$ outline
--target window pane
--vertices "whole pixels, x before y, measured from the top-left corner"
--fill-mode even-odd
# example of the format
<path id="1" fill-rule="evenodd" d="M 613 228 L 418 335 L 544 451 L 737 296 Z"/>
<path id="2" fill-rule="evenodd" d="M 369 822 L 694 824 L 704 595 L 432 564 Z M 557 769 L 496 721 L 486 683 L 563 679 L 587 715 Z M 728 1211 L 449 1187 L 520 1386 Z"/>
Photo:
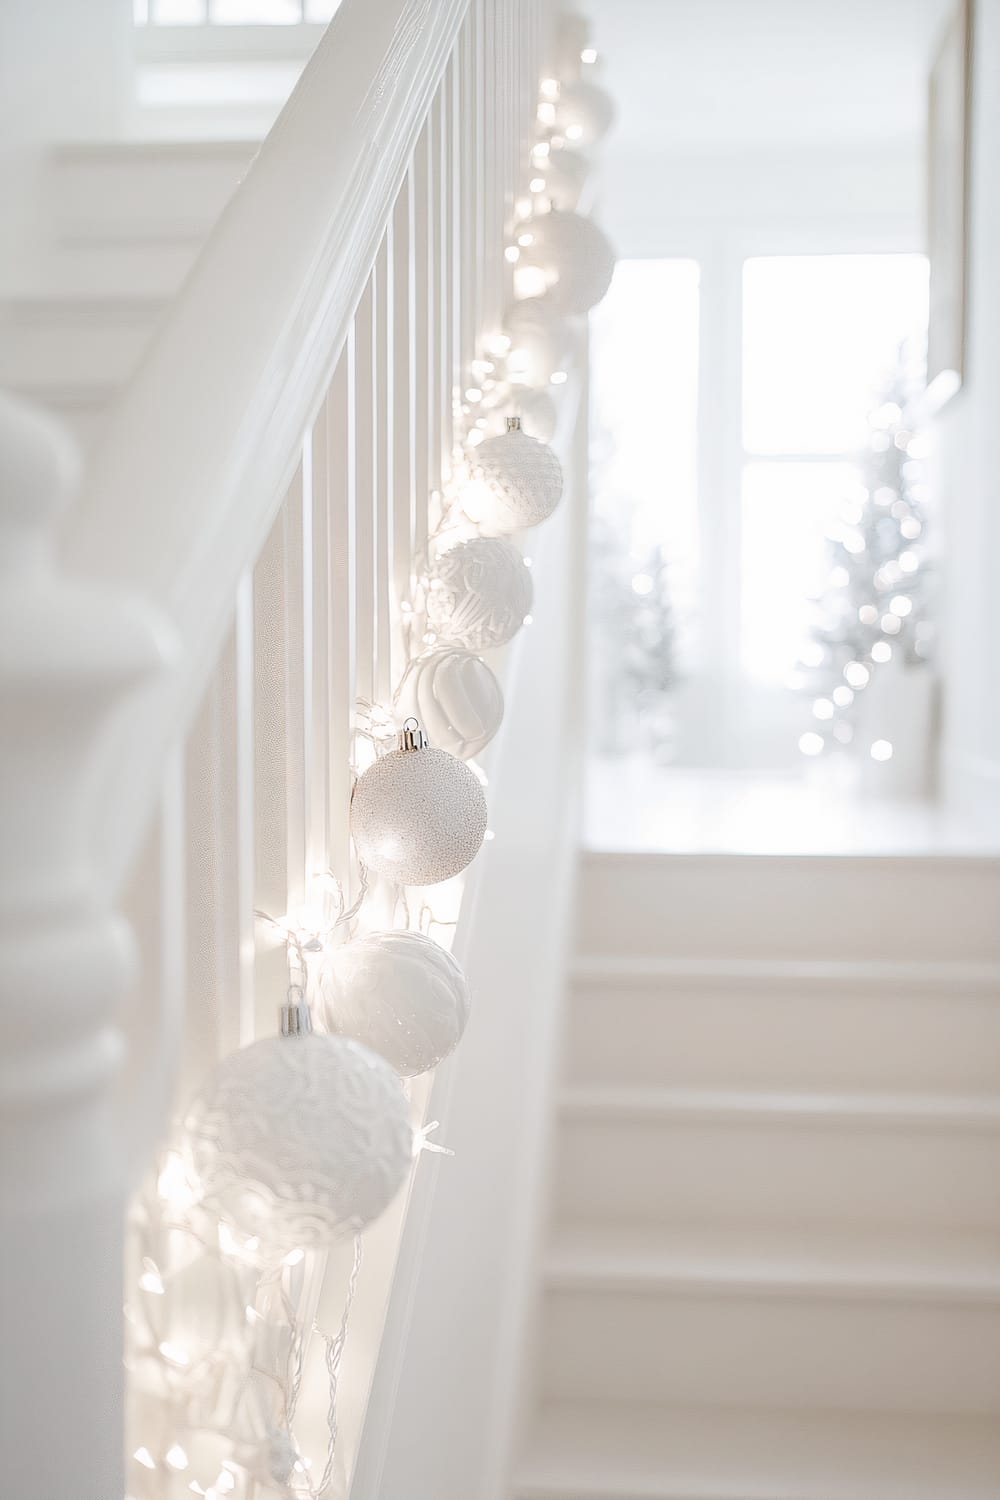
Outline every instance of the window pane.
<path id="1" fill-rule="evenodd" d="M 866 416 L 896 361 L 901 342 L 924 336 L 927 312 L 927 261 L 922 255 L 881 254 L 755 258 L 744 263 L 743 437 L 746 450 L 755 453 L 846 453 L 862 448 L 867 436 Z"/>
<path id="2" fill-rule="evenodd" d="M 749 462 L 743 470 L 742 517 L 741 655 L 745 671 L 756 680 L 784 683 L 795 665 L 811 621 L 809 600 L 821 591 L 830 572 L 826 536 L 839 526 L 844 505 L 849 502 L 861 483 L 860 469 L 852 463 L 803 462 Z"/>
<path id="3" fill-rule="evenodd" d="M 609 293 L 591 317 L 591 485 L 593 500 L 590 595 L 593 624 L 591 701 L 601 723 L 603 749 L 622 748 L 661 711 L 671 677 L 690 650 L 698 565 L 697 438 L 699 266 L 694 261 L 620 261 Z"/>

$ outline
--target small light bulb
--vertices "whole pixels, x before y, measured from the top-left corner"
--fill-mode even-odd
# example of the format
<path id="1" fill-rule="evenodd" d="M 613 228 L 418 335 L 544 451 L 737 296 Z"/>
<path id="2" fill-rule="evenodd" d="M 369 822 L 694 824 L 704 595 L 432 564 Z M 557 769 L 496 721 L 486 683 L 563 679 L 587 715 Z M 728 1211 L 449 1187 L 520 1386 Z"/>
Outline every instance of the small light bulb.
<path id="1" fill-rule="evenodd" d="M 504 252 L 505 259 L 508 263 L 513 264 L 519 260 L 520 256 L 520 249 L 516 246 L 507 246 Z"/>
<path id="2" fill-rule="evenodd" d="M 534 236 L 530 231 L 518 236 L 518 245 L 523 248 L 530 246 L 534 241 Z"/>
<path id="3" fill-rule="evenodd" d="M 872 759 L 878 762 L 885 762 L 892 758 L 893 752 L 893 747 L 890 741 L 879 739 L 872 743 L 870 750 L 870 755 Z"/>
<path id="4" fill-rule="evenodd" d="M 182 1368 L 189 1366 L 191 1362 L 188 1350 L 176 1342 L 165 1341 L 158 1344 L 159 1353 L 170 1363 Z"/>
<path id="5" fill-rule="evenodd" d="M 176 1470 L 181 1471 L 185 1469 L 189 1466 L 189 1461 L 187 1453 L 180 1444 L 174 1443 L 165 1455 L 165 1462 Z"/>
<path id="6" fill-rule="evenodd" d="M 555 107 L 553 103 L 549 102 L 544 102 L 539 104 L 537 114 L 537 118 L 540 123 L 547 126 L 555 123 Z"/>
<path id="7" fill-rule="evenodd" d="M 583 126 L 577 123 L 574 123 L 567 126 L 565 133 L 567 140 L 576 141 L 582 138 L 583 132 Z"/>
<path id="8" fill-rule="evenodd" d="M 545 189 L 546 183 L 544 178 L 536 176 L 529 181 L 529 190 L 533 193 L 542 193 Z"/>
<path id="9" fill-rule="evenodd" d="M 558 99 L 560 91 L 559 82 L 555 79 L 550 77 L 541 80 L 539 87 L 540 95 L 547 100 L 554 100 Z"/>
<path id="10" fill-rule="evenodd" d="M 526 626 L 529 626 L 533 624 L 533 616 L 530 614 L 526 614 L 523 618 L 522 624 Z"/>
<path id="11" fill-rule="evenodd" d="M 597 60 L 598 55 L 596 49 L 588 47 L 581 50 L 580 57 L 581 62 L 586 65 L 593 65 Z"/>
<path id="12" fill-rule="evenodd" d="M 568 379 L 568 374 L 566 371 L 558 370 L 551 374 L 549 382 L 553 385 L 560 385 L 565 383 Z"/>
<path id="13" fill-rule="evenodd" d="M 824 747 L 823 737 L 814 732 L 806 732 L 799 737 L 798 746 L 801 753 L 808 756 L 814 756 L 820 754 Z"/>
<path id="14" fill-rule="evenodd" d="M 884 663 L 889 661 L 892 656 L 892 645 L 887 641 L 878 641 L 873 646 L 871 651 L 872 661 L 879 663 Z"/>
<path id="15" fill-rule="evenodd" d="M 156 1463 L 147 1447 L 141 1446 L 135 1450 L 133 1456 L 138 1463 L 150 1470 L 155 1470 Z"/>

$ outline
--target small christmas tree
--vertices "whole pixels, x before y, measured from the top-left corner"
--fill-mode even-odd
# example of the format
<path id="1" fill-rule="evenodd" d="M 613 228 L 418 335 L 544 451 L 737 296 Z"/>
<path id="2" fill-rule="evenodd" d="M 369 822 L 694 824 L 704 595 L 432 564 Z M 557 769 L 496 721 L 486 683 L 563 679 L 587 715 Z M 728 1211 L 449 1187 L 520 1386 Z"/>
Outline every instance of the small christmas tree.
<path id="1" fill-rule="evenodd" d="M 669 698 L 676 681 L 675 648 L 676 633 L 666 557 L 658 544 L 638 552 L 621 543 L 621 525 L 595 516 L 592 534 L 592 613 L 595 623 L 594 639 L 600 683 L 596 699 L 602 706 L 602 750 L 606 753 L 622 753 L 646 744 L 658 759 L 667 759 L 670 741 Z"/>
<path id="2" fill-rule="evenodd" d="M 801 753 L 814 756 L 850 746 L 854 739 L 859 698 L 878 672 L 894 659 L 911 665 L 927 662 L 932 638 L 927 612 L 929 572 L 926 559 L 925 487 L 920 477 L 919 440 L 905 425 L 904 409 L 917 388 L 915 362 L 902 358 L 880 404 L 870 415 L 869 445 L 862 459 L 863 479 L 859 494 L 845 502 L 839 524 L 829 537 L 829 585 L 815 601 L 816 620 L 809 640 L 802 650 L 794 684 L 811 697 L 812 725 L 799 739 Z M 880 759 L 875 745 L 870 754 Z"/>

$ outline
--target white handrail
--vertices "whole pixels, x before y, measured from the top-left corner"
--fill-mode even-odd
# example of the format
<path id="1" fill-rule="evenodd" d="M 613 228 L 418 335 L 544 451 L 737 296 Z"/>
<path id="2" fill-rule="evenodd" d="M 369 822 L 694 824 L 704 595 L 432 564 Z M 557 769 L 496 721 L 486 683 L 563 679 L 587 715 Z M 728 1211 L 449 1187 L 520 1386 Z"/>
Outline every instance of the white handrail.
<path id="1" fill-rule="evenodd" d="M 98 859 L 113 893 L 120 889 L 139 847 L 157 798 L 165 752 L 192 716 L 227 629 L 241 576 L 259 554 L 298 461 L 301 438 L 332 375 L 418 134 L 455 42 L 468 0 L 346 0 L 215 231 L 135 379 L 123 396 L 93 458 L 68 528 L 63 556 L 74 569 L 96 579 L 121 582 L 161 608 L 174 624 L 182 645 L 181 665 L 151 692 L 111 744 L 94 825 Z"/>

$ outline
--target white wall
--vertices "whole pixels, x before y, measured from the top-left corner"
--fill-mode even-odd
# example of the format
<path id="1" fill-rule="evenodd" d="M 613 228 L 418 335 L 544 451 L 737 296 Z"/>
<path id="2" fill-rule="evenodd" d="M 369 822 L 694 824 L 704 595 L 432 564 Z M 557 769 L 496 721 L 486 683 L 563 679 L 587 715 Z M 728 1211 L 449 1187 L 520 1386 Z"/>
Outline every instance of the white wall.
<path id="1" fill-rule="evenodd" d="M 0 7 L 0 193 L 3 204 L 3 232 L 0 236 L 0 295 L 28 282 L 36 240 L 37 196 L 46 145 L 59 140 L 105 139 L 117 133 L 127 100 L 131 51 L 131 0 L 4 0 Z"/>
<path id="2" fill-rule="evenodd" d="M 943 647 L 946 683 L 944 711 L 944 786 L 951 801 L 974 814 L 980 823 L 989 818 L 1000 837 L 1000 626 L 998 616 L 997 560 L 1000 555 L 1000 451 L 997 446 L 1000 390 L 1000 150 L 1000 0 L 977 0 L 973 99 L 968 338 L 964 387 L 939 417 L 939 495 L 945 521 L 947 629 Z"/>

